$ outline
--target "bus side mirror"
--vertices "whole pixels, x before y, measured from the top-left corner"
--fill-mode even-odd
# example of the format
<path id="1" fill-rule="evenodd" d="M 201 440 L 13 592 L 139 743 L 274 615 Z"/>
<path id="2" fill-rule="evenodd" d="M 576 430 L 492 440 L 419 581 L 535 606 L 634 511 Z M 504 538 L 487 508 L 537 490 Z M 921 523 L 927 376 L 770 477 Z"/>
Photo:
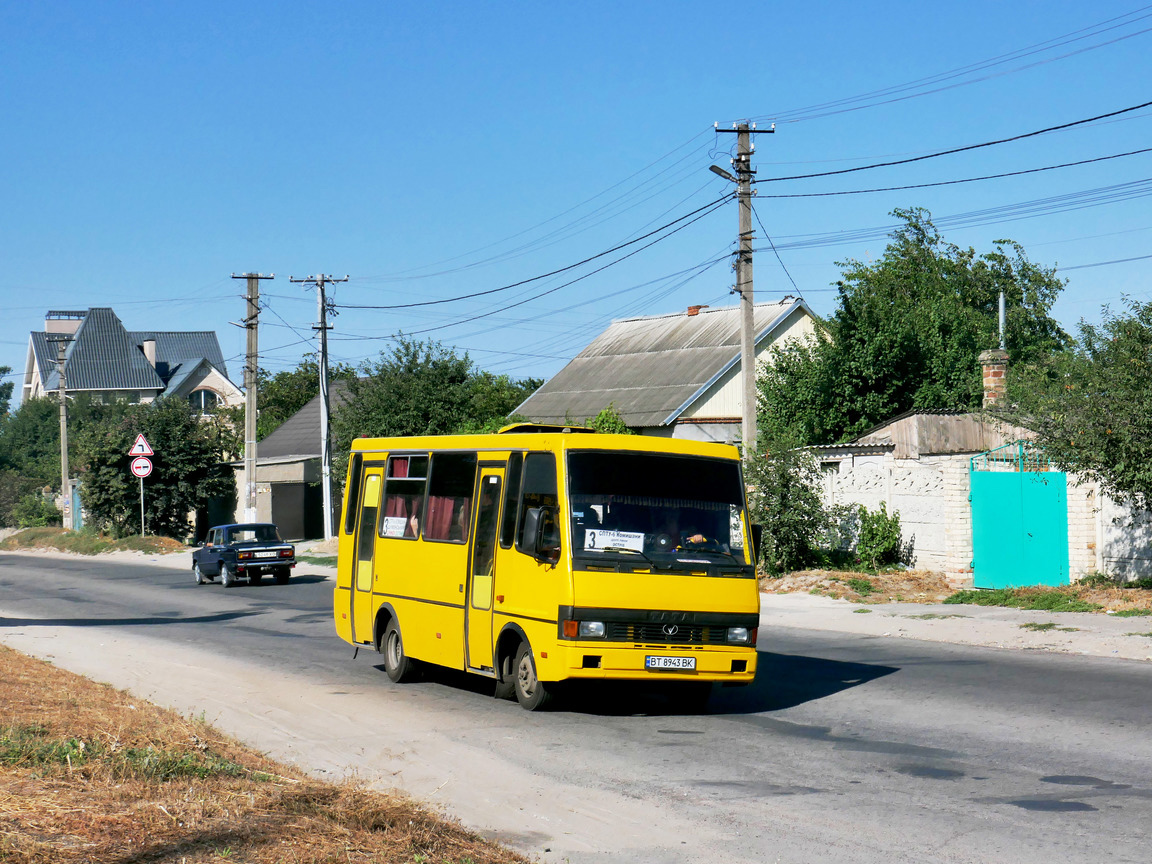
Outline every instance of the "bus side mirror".
<path id="1" fill-rule="evenodd" d="M 752 549 L 752 561 L 753 565 L 757 564 L 760 558 L 760 552 L 762 545 L 763 529 L 763 525 L 753 523 L 750 527 L 751 531 Z"/>
<path id="2" fill-rule="evenodd" d="M 521 550 L 540 561 L 553 562 L 558 561 L 560 549 L 559 526 L 557 508 L 553 507 L 528 508 L 525 517 Z"/>

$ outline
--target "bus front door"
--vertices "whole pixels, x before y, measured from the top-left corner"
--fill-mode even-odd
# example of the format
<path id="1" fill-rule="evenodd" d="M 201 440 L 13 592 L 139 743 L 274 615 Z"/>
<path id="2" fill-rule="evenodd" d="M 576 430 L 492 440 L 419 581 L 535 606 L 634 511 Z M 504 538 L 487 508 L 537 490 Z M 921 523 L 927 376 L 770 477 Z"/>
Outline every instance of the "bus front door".
<path id="1" fill-rule="evenodd" d="M 495 556 L 499 525 L 499 513 L 502 496 L 501 491 L 505 468 L 482 465 L 480 469 L 479 484 L 470 555 L 466 618 L 467 668 L 489 672 L 493 671 L 493 651 L 492 614 L 495 579 Z"/>
<path id="2" fill-rule="evenodd" d="M 370 468 L 365 471 L 357 528 L 353 594 L 353 639 L 355 643 L 372 645 L 373 641 L 372 594 L 374 578 L 374 558 L 377 518 L 381 500 L 382 485 L 382 473 L 380 468 Z"/>

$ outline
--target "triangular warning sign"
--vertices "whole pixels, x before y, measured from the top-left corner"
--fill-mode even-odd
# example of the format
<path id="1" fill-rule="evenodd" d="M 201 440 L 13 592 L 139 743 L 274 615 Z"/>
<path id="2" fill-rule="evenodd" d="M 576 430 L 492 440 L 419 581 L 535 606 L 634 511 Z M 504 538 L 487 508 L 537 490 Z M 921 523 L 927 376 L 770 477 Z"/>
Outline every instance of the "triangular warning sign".
<path id="1" fill-rule="evenodd" d="M 138 434 L 133 445 L 129 451 L 129 456 L 153 456 L 154 452 L 142 434 Z"/>

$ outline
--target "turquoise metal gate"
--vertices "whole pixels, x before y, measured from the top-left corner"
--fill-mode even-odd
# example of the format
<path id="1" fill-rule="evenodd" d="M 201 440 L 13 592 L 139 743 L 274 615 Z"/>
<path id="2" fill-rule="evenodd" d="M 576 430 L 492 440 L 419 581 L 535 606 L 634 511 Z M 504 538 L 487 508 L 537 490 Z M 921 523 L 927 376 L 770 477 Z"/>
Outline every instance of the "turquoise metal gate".
<path id="1" fill-rule="evenodd" d="M 1056 586 L 1069 584 L 1069 553 L 1066 473 L 1052 470 L 1044 453 L 1025 442 L 1018 441 L 972 457 L 970 467 L 974 585 L 978 588 L 1002 588 L 1038 585 Z"/>

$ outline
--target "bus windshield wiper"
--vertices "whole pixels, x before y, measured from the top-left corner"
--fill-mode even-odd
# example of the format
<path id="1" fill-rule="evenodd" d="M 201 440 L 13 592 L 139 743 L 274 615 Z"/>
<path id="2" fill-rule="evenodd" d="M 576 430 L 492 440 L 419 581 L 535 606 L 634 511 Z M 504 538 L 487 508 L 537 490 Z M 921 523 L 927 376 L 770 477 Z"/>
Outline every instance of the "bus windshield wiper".
<path id="1" fill-rule="evenodd" d="M 608 546 L 600 548 L 604 552 L 623 553 L 634 554 L 639 556 L 645 560 L 650 565 L 654 567 L 656 566 L 652 560 L 646 555 L 642 551 L 620 546 Z"/>
<path id="2" fill-rule="evenodd" d="M 689 549 L 681 548 L 677 553 L 678 560 L 683 560 L 679 557 L 682 555 L 694 555 L 698 554 L 729 557 L 734 563 L 743 563 L 730 552 L 726 552 L 722 550 L 699 548 L 701 549 Z"/>

